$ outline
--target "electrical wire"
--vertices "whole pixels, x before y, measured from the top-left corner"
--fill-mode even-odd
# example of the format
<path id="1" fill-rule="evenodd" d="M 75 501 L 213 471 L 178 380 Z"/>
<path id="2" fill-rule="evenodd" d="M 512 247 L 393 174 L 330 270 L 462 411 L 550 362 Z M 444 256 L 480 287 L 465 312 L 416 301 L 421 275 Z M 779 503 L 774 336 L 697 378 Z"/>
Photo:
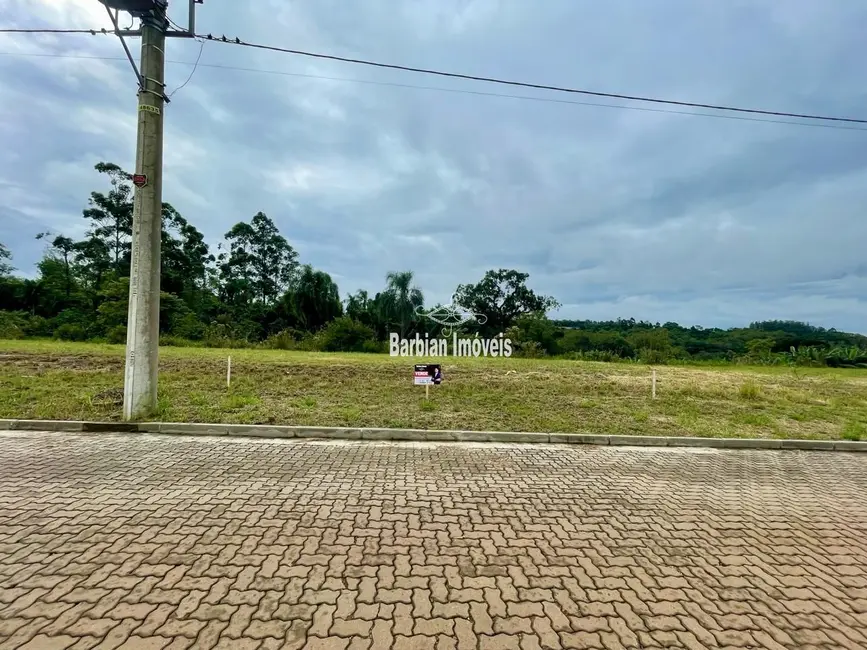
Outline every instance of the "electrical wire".
<path id="1" fill-rule="evenodd" d="M 640 111 L 734 120 L 842 130 L 860 131 L 867 132 L 867 128 L 852 127 L 840 125 L 756 118 L 751 117 L 691 112 L 668 109 L 589 102 L 478 91 L 462 89 L 357 79 L 244 67 L 199 63 L 197 67 L 203 67 L 226 70 L 270 74 L 295 77 L 347 82 L 371 85 L 405 88 L 523 100 L 530 101 Z M 123 61 L 121 57 L 108 57 L 43 53 L 0 52 L 0 55 L 102 60 Z M 166 63 L 185 65 L 196 65 L 185 61 L 166 60 Z"/>
<path id="2" fill-rule="evenodd" d="M 52 33 L 75 34 L 89 34 L 93 35 L 100 34 L 114 34 L 105 28 L 97 29 L 43 29 L 45 28 L 37 29 L 9 28 L 0 28 L 0 33 L 27 33 L 31 34 L 38 33 Z"/>
<path id="3" fill-rule="evenodd" d="M 205 43 L 205 39 L 196 39 L 200 42 L 200 47 L 197 58 L 189 75 L 183 83 L 170 93 L 167 95 L 170 100 L 176 93 L 187 85 L 192 78 L 196 71 L 199 65 Z"/>
<path id="4" fill-rule="evenodd" d="M 580 94 L 632 101 L 647 102 L 687 107 L 775 116 L 828 121 L 867 124 L 867 119 L 840 117 L 745 108 L 635 96 L 523 82 L 422 68 L 377 62 L 368 60 L 345 57 L 246 42 L 239 39 L 216 38 L 209 34 L 204 36 L 196 35 L 214 41 L 251 48 L 369 66 L 451 78 L 455 78 L 497 84 L 576 94 Z"/>
<path id="5" fill-rule="evenodd" d="M 247 42 L 238 38 L 230 39 L 225 37 L 217 38 L 212 35 L 192 34 L 196 38 L 246 47 L 308 57 L 437 76 L 528 88 L 625 100 L 713 110 L 803 119 L 860 124 L 867 124 L 867 119 L 820 115 L 756 109 L 654 98 L 539 84 L 457 73 L 352 58 Z M 104 29 L 94 30 L 15 29 L 0 29 L 0 33 L 69 33 L 110 34 Z"/>
<path id="6" fill-rule="evenodd" d="M 335 81 L 381 86 L 413 89 L 491 97 L 514 99 L 528 101 L 649 112 L 732 120 L 840 130 L 867 132 L 867 128 L 835 124 L 769 119 L 737 115 L 715 114 L 670 109 L 591 102 L 480 91 L 465 89 L 430 86 L 329 76 L 217 64 L 197 63 L 198 67 L 226 70 Z M 0 56 L 30 56 L 35 57 L 123 61 L 120 57 L 42 53 L 0 52 Z M 167 64 L 195 66 L 196 64 L 187 61 L 167 60 Z"/>

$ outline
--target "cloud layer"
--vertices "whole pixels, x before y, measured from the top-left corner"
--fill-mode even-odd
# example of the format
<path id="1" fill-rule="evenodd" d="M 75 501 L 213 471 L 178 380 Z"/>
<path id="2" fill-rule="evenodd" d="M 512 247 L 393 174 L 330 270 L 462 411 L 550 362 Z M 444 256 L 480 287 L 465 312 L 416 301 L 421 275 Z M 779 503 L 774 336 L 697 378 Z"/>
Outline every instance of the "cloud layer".
<path id="1" fill-rule="evenodd" d="M 343 292 L 379 289 L 387 271 L 413 268 L 430 301 L 447 300 L 458 283 L 478 280 L 488 268 L 510 267 L 529 272 L 532 288 L 555 295 L 564 305 L 557 317 L 600 318 L 632 317 L 713 326 L 741 325 L 757 319 L 790 318 L 867 333 L 867 133 L 593 105 L 619 102 L 451 80 L 207 43 L 192 78 L 167 107 L 164 195 L 215 244 L 232 224 L 261 210 L 273 218 L 304 260 L 331 273 Z M 333 54 L 589 89 L 751 107 L 863 117 L 867 99 L 861 62 L 867 7 L 863 2 L 665 0 L 661 2 L 549 0 L 541 4 L 494 0 L 367 0 L 362 3 L 322 0 L 221 3 L 215 0 L 199 6 L 198 31 Z M 45 229 L 81 236 L 86 223 L 80 216 L 89 192 L 101 186 L 92 165 L 103 159 L 130 168 L 135 156 L 135 92 L 133 74 L 124 60 L 68 57 L 123 57 L 121 45 L 110 36 L 1 36 L 0 41 L 0 138 L 0 240 L 14 250 L 16 266 L 30 273 L 43 245 L 32 237 Z M 107 27 L 105 11 L 93 0 L 41 1 L 0 0 L 4 24 L 25 27 Z M 174 38 L 168 44 L 167 84 L 170 91 L 187 80 L 200 45 Z M 183 23 L 186 3 L 174 2 L 171 15 Z"/>

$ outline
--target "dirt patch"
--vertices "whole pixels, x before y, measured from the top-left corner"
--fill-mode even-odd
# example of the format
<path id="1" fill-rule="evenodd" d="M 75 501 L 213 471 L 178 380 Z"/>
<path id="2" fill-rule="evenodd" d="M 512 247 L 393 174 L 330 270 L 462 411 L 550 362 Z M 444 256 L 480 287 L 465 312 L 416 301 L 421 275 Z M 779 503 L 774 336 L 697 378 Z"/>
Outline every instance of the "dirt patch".
<path id="1" fill-rule="evenodd" d="M 123 368 L 123 358 L 117 358 L 100 355 L 54 355 L 38 354 L 0 354 L 0 366 L 14 367 L 22 372 L 42 372 L 50 370 L 89 371 L 103 371 L 108 372 Z"/>

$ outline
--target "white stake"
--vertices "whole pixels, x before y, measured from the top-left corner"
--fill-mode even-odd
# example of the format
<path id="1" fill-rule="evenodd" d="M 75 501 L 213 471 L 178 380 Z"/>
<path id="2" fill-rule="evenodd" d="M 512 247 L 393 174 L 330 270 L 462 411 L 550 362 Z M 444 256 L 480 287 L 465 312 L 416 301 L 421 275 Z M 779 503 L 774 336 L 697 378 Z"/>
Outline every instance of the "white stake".
<path id="1" fill-rule="evenodd" d="M 227 388 L 230 388 L 231 376 L 231 356 L 228 357 L 227 374 Z"/>
<path id="2" fill-rule="evenodd" d="M 652 371 L 652 399 L 656 399 L 656 371 L 654 368 Z"/>

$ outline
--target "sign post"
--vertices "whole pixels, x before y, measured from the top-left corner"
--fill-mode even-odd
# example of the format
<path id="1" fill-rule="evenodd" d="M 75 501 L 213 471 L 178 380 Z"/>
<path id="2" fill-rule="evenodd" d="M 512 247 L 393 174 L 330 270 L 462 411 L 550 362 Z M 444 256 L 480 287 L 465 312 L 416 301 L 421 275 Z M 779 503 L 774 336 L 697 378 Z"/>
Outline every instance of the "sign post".
<path id="1" fill-rule="evenodd" d="M 442 381 L 442 374 L 440 364 L 415 364 L 414 369 L 414 385 L 425 385 L 425 400 L 429 399 L 429 395 L 430 385 L 439 385 Z"/>

